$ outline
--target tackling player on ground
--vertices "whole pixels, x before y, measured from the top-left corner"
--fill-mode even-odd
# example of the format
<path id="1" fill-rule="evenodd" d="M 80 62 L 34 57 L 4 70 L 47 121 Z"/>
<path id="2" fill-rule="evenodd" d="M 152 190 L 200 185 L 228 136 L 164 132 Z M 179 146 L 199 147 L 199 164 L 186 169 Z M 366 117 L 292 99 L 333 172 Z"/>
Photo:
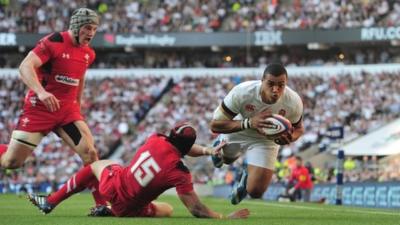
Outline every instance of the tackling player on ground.
<path id="1" fill-rule="evenodd" d="M 211 155 L 215 150 L 206 149 L 202 146 L 194 144 L 196 137 L 196 132 L 194 128 L 187 124 L 181 124 L 172 129 L 169 135 L 155 134 L 149 137 L 143 146 L 139 147 L 128 167 L 123 167 L 110 160 L 101 160 L 83 168 L 77 173 L 58 191 L 47 197 L 33 194 L 29 195 L 30 201 L 42 211 L 47 214 L 53 210 L 59 203 L 73 194 L 84 190 L 88 184 L 94 181 L 99 182 L 99 188 L 101 196 L 107 201 L 111 203 L 111 210 L 107 207 L 95 207 L 90 214 L 100 216 L 110 215 L 121 217 L 162 217 L 171 216 L 173 211 L 172 206 L 167 203 L 155 202 L 153 201 L 166 190 L 175 187 L 180 199 L 193 216 L 204 218 L 247 218 L 250 212 L 246 209 L 239 210 L 230 214 L 226 217 L 219 213 L 213 211 L 201 203 L 197 195 L 194 191 L 190 172 L 180 159 L 186 155 L 192 156 Z M 216 150 L 220 149 L 223 145 L 216 146 Z"/>
<path id="2" fill-rule="evenodd" d="M 211 130 L 216 133 L 221 133 L 215 144 L 222 140 L 226 141 L 227 145 L 223 149 L 220 154 L 212 157 L 215 167 L 221 167 L 223 163 L 230 164 L 238 158 L 241 152 L 246 154 L 247 167 L 243 173 L 239 183 L 233 190 L 231 196 L 231 204 L 237 204 L 249 194 L 251 198 L 261 198 L 266 190 L 271 180 L 274 171 L 274 167 L 280 145 L 285 145 L 297 140 L 304 132 L 302 119 L 303 107 L 302 101 L 298 94 L 287 86 L 288 76 L 286 69 L 281 64 L 269 64 L 265 70 L 261 80 L 253 81 L 247 81 L 239 84 L 232 89 L 215 111 L 213 119 L 211 122 Z M 268 127 L 265 119 L 273 114 L 279 114 L 285 117 L 292 123 L 293 129 L 286 132 L 272 140 L 261 134 L 261 128 Z"/>

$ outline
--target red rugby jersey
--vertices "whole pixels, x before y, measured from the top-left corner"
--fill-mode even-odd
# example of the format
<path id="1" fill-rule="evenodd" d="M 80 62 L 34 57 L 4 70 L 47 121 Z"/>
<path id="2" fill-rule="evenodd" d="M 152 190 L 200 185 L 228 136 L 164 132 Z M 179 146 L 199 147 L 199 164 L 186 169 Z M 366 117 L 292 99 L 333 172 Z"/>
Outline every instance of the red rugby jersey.
<path id="1" fill-rule="evenodd" d="M 45 90 L 51 93 L 61 101 L 61 106 L 64 104 L 73 102 L 77 100 L 79 84 L 84 77 L 87 68 L 91 65 L 95 58 L 95 52 L 90 46 L 84 46 L 74 45 L 70 36 L 67 31 L 53 33 L 40 40 L 32 51 L 41 59 L 43 65 L 36 70 L 38 78 Z M 32 103 L 34 102 L 39 105 L 42 103 L 36 99 L 36 94 L 30 89 L 26 96 L 25 101 L 27 103 Z"/>
<path id="2" fill-rule="evenodd" d="M 181 160 L 180 154 L 176 148 L 171 143 L 167 141 L 166 136 L 155 134 L 148 138 L 147 142 L 138 149 L 129 166 L 124 168 L 122 173 L 117 180 L 115 188 L 120 196 L 127 202 L 136 208 L 140 208 L 148 204 L 169 188 L 176 187 L 177 193 L 182 194 L 189 192 L 193 190 L 193 185 L 191 175 L 189 171 Z"/>

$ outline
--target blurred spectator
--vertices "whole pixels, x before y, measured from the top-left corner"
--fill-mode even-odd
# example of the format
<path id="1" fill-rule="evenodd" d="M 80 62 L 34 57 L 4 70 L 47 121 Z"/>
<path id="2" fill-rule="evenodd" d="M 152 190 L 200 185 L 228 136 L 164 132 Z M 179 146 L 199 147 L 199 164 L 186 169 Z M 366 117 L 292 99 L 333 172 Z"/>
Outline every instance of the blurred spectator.
<path id="1" fill-rule="evenodd" d="M 296 165 L 291 172 L 289 183 L 293 185 L 289 190 L 288 193 L 291 195 L 296 195 L 295 199 L 300 200 L 300 199 L 305 202 L 309 202 L 310 200 L 311 192 L 313 188 L 312 175 L 309 170 L 305 167 L 303 163 L 303 159 L 297 155 L 296 160 Z"/>
<path id="2" fill-rule="evenodd" d="M 357 0 L 339 1 L 316 0 L 276 1 L 272 0 L 264 1 L 257 0 L 241 1 L 193 0 L 177 1 L 173 0 L 135 1 L 129 1 L 115 0 L 111 1 L 89 0 L 82 1 L 72 0 L 57 1 L 53 0 L 35 0 L 33 1 L 0 1 L 0 32 L 47 33 L 52 30 L 60 31 L 67 29 L 69 17 L 73 10 L 80 7 L 87 7 L 98 11 L 102 18 L 102 24 L 97 31 L 113 33 L 117 32 L 124 33 L 175 32 L 199 32 L 232 31 L 246 32 L 250 31 L 283 29 L 287 30 L 300 29 L 330 29 L 379 26 L 399 26 L 400 5 L 397 1 L 379 0 L 361 1 Z"/>

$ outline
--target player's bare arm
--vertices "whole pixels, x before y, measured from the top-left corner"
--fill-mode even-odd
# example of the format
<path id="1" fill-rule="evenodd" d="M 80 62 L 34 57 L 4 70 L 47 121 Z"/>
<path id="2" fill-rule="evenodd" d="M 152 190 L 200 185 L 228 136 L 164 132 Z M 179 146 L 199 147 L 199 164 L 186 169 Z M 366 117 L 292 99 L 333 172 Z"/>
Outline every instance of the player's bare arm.
<path id="1" fill-rule="evenodd" d="M 231 133 L 240 131 L 251 128 L 257 129 L 267 127 L 268 125 L 264 119 L 272 115 L 271 111 L 267 109 L 260 112 L 250 118 L 246 118 L 242 120 L 232 120 L 237 115 L 230 112 L 220 105 L 214 114 L 214 117 L 210 124 L 211 130 L 216 133 Z"/>
<path id="2" fill-rule="evenodd" d="M 179 195 L 179 198 L 191 213 L 194 216 L 200 218 L 210 218 L 221 219 L 225 218 L 232 219 L 236 219 L 247 218 L 250 213 L 248 209 L 243 209 L 236 211 L 232 213 L 227 216 L 225 216 L 222 214 L 213 211 L 203 204 L 200 201 L 197 195 L 194 191 L 192 191 L 187 193 Z"/>
<path id="3" fill-rule="evenodd" d="M 237 132 L 242 130 L 241 123 L 241 121 L 237 120 L 233 120 L 233 118 L 237 115 L 232 112 L 228 112 L 228 110 L 224 109 L 224 107 L 222 103 L 219 107 L 215 110 L 213 118 L 210 124 L 210 125 L 212 132 L 217 133 L 230 133 Z"/>
<path id="4" fill-rule="evenodd" d="M 59 100 L 52 94 L 46 91 L 40 83 L 36 73 L 35 68 L 41 67 L 42 63 L 39 57 L 35 53 L 31 51 L 24 59 L 19 67 L 20 79 L 32 90 L 37 94 L 39 100 L 43 102 L 49 111 L 54 112 L 60 108 Z"/>
<path id="5" fill-rule="evenodd" d="M 79 105 L 81 105 L 82 101 L 83 92 L 85 84 L 85 77 L 82 77 L 84 78 L 80 79 L 79 87 L 78 90 L 77 101 Z"/>
<path id="6" fill-rule="evenodd" d="M 217 154 L 220 150 L 221 152 L 222 147 L 226 145 L 226 142 L 221 142 L 218 146 L 214 147 L 209 147 L 196 144 L 193 145 L 191 149 L 188 153 L 187 155 L 193 157 L 197 157 L 210 155 Z"/>

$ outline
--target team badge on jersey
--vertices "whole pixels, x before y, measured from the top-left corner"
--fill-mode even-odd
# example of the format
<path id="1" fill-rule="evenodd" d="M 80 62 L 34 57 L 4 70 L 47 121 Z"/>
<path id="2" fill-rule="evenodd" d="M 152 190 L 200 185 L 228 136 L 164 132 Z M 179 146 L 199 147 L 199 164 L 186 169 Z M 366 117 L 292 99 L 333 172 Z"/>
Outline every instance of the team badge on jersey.
<path id="1" fill-rule="evenodd" d="M 30 96 L 29 101 L 33 107 L 35 107 L 37 103 L 37 96 L 32 96 L 34 97 L 31 97 Z"/>
<path id="2" fill-rule="evenodd" d="M 254 112 L 256 108 L 256 106 L 251 104 L 246 104 L 245 106 L 245 110 L 249 112 Z"/>
<path id="3" fill-rule="evenodd" d="M 29 118 L 26 117 L 21 120 L 22 122 L 22 127 L 26 127 L 29 122 L 30 122 Z"/>
<path id="4" fill-rule="evenodd" d="M 70 57 L 69 53 L 62 53 L 62 58 L 66 59 L 70 59 Z"/>
<path id="5" fill-rule="evenodd" d="M 86 53 L 84 57 L 85 59 L 86 64 L 89 64 L 89 58 L 90 58 L 89 54 Z"/>

